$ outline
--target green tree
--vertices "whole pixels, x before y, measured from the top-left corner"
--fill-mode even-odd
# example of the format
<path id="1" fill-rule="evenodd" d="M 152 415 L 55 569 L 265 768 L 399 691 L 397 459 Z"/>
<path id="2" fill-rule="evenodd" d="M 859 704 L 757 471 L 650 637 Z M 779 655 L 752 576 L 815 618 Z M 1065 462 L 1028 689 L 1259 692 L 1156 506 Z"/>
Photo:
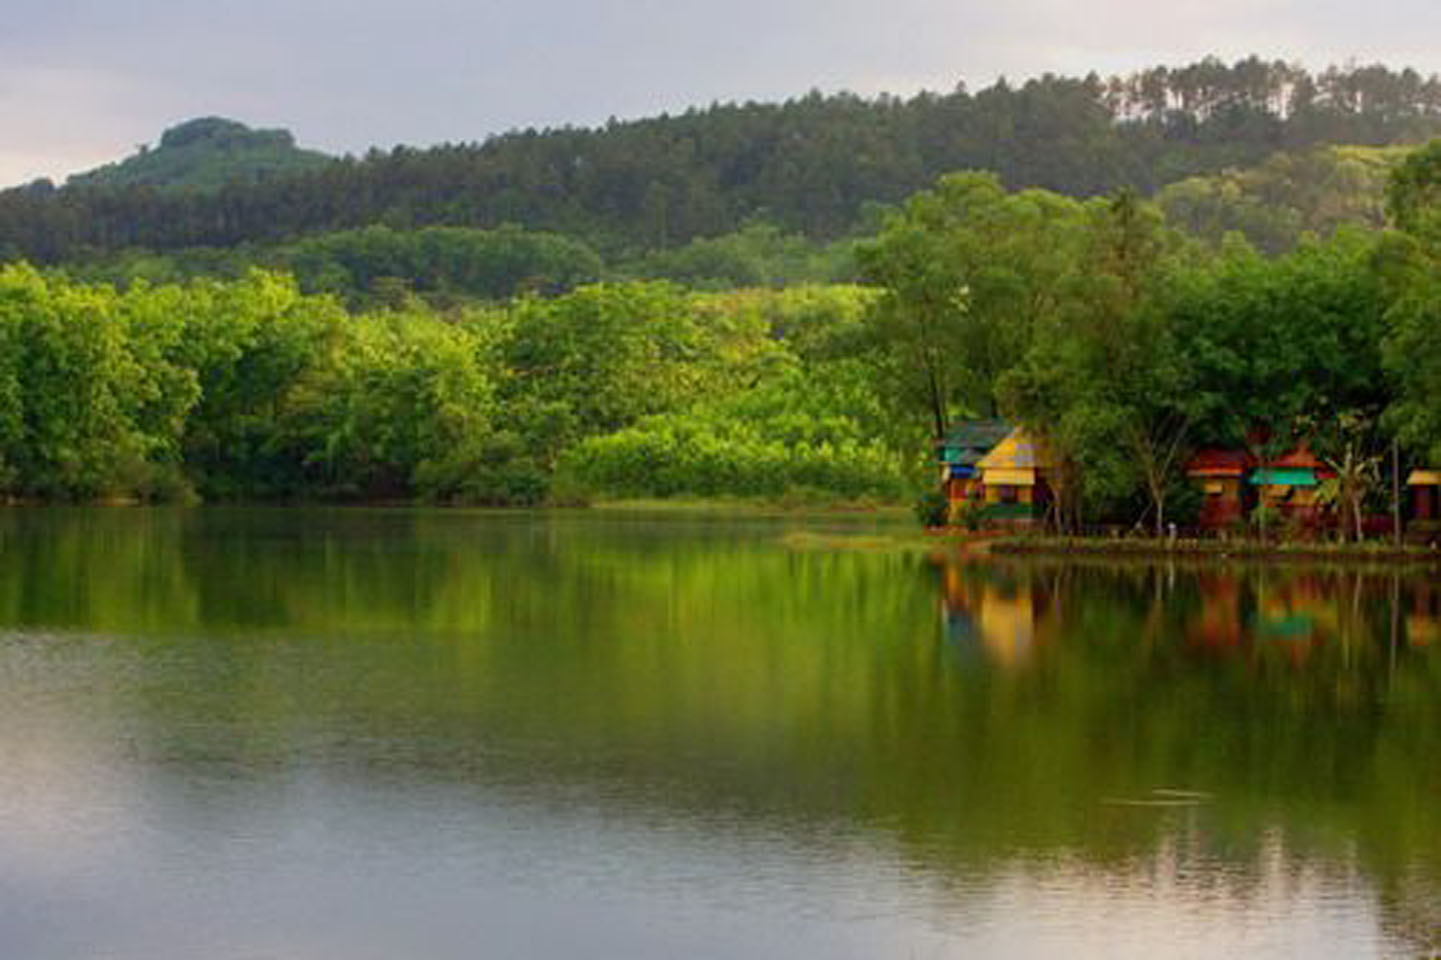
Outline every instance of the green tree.
<path id="1" fill-rule="evenodd" d="M 1386 314 L 1387 328 L 1383 347 L 1386 368 L 1397 390 L 1385 417 L 1403 444 L 1431 463 L 1441 463 L 1441 140 L 1435 140 L 1409 157 L 1397 170 L 1388 189 L 1388 211 L 1399 232 L 1388 237 L 1378 256 L 1379 271 L 1385 280 L 1389 305 Z"/>
<path id="2" fill-rule="evenodd" d="M 884 289 L 873 314 L 874 335 L 881 346 L 886 383 L 903 405 L 923 414 L 937 437 L 945 433 L 954 409 L 971 415 L 995 413 L 995 381 L 1024 353 L 1034 327 L 1057 309 L 1059 292 L 1076 261 L 1084 219 L 1080 204 L 1040 190 L 1008 195 L 994 174 L 968 173 L 944 177 L 934 190 L 915 195 L 891 218 L 875 241 L 857 249 L 862 277 Z"/>

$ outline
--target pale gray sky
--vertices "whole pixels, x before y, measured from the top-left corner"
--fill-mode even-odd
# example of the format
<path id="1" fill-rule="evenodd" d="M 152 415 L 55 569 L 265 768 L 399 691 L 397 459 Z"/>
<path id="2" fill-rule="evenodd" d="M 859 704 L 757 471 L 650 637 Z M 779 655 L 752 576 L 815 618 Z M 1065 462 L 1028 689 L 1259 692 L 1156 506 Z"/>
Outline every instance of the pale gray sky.
<path id="1" fill-rule="evenodd" d="M 1441 72 L 1441 0 L 886 0 L 471 0 L 252 0 L 244 4 L 187 0 L 7 0 L 0 40 L 0 185 L 65 175 L 122 157 L 179 120 L 217 114 L 258 126 L 288 126 L 302 144 L 331 152 L 473 140 L 516 127 L 595 123 L 728 100 L 781 100 L 810 90 L 910 94 L 919 89 L 949 90 L 962 80 L 975 90 L 1003 74 L 1015 80 L 1043 73 L 1123 72 L 1158 63 L 1177 65 L 1214 53 L 1230 61 L 1252 53 L 1318 68 L 1351 60 Z"/>

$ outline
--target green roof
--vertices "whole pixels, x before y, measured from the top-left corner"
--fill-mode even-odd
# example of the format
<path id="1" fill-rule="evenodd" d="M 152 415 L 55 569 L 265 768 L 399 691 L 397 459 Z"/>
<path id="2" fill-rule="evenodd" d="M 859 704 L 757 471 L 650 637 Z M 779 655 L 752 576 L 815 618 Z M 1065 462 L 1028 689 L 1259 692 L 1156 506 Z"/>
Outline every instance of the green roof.
<path id="1" fill-rule="evenodd" d="M 1307 468 L 1260 468 L 1251 473 L 1250 484 L 1257 486 L 1274 486 L 1313 487 L 1319 484 L 1314 470 Z"/>
<path id="2" fill-rule="evenodd" d="M 941 459 L 946 463 L 973 465 L 1011 433 L 1013 426 L 1001 419 L 966 420 L 953 424 L 941 444 Z"/>

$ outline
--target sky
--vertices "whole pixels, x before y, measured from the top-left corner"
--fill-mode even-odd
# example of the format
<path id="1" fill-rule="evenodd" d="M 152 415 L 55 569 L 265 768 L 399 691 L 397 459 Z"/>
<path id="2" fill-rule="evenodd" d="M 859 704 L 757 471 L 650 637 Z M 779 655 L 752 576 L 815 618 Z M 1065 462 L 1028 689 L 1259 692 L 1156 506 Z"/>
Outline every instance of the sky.
<path id="1" fill-rule="evenodd" d="M 1441 72 L 1441 0 L 874 0 L 335 0 L 123 0 L 6 0 L 0 36 L 0 186 L 66 175 L 129 155 L 173 124 L 196 116 L 221 115 L 258 127 L 288 127 L 302 145 L 334 153 L 477 140 L 512 129 L 567 124 L 590 125 L 727 101 L 783 100 L 810 90 L 900 94 L 988 85 L 1001 75 L 1016 81 L 1041 74 L 1123 73 L 1157 64 L 1180 65 L 1213 53 L 1229 61 L 1253 54 L 1318 68 L 1355 61 Z"/>

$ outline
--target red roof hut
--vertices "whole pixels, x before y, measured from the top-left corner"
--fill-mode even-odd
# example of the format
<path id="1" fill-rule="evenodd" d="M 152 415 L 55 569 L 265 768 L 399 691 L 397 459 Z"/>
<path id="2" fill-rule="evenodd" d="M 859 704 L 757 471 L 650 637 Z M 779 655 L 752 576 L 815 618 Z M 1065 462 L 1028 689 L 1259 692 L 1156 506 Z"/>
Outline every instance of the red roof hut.
<path id="1" fill-rule="evenodd" d="M 1204 497 L 1198 522 L 1204 529 L 1215 530 L 1242 522 L 1246 510 L 1246 474 L 1254 465 L 1254 459 L 1248 452 L 1218 449 L 1202 449 L 1186 465 L 1186 475 L 1201 488 Z"/>

